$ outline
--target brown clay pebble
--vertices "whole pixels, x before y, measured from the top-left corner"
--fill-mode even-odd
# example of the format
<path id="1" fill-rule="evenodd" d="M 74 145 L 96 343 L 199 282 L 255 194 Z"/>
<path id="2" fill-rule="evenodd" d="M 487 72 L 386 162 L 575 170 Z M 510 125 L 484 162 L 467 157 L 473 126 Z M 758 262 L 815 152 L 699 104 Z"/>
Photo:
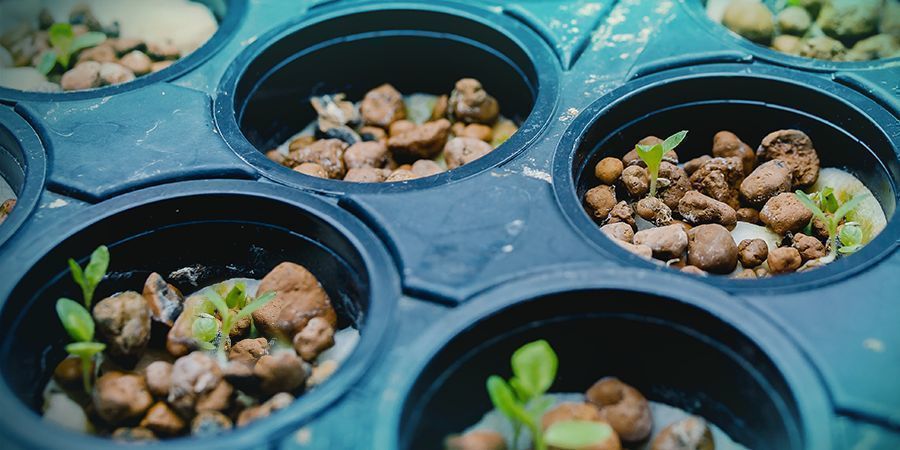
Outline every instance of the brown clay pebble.
<path id="1" fill-rule="evenodd" d="M 324 168 L 320 165 L 316 163 L 310 162 L 304 162 L 293 168 L 294 171 L 310 176 L 318 178 L 329 178 Z"/>
<path id="2" fill-rule="evenodd" d="M 302 359 L 292 351 L 282 351 L 274 354 L 262 356 L 257 362 L 254 368 L 254 375 L 260 379 L 260 388 L 264 394 L 271 395 L 280 392 L 290 392 L 302 386 L 308 375 Z"/>
<path id="3" fill-rule="evenodd" d="M 431 112 L 430 120 L 437 120 L 441 118 L 445 118 L 447 114 L 449 103 L 449 97 L 446 95 L 440 95 L 436 100 Z"/>
<path id="4" fill-rule="evenodd" d="M 344 151 L 349 147 L 346 143 L 338 139 L 322 139 L 315 142 L 308 146 L 299 149 L 291 153 L 291 157 L 299 164 L 310 162 L 318 164 L 323 169 L 328 178 L 340 179 L 344 176 L 346 169 L 344 165 L 343 157 Z"/>
<path id="5" fill-rule="evenodd" d="M 714 136 L 713 143 L 712 153 L 714 157 L 737 157 L 741 159 L 743 171 L 745 175 L 749 174 L 753 170 L 756 163 L 756 155 L 754 151 L 734 134 L 728 131 L 720 131 Z"/>
<path id="6" fill-rule="evenodd" d="M 743 239 L 738 246 L 738 257 L 741 264 L 744 268 L 754 268 L 766 261 L 768 254 L 768 245 L 763 239 Z"/>
<path id="7" fill-rule="evenodd" d="M 732 272 L 737 264 L 737 248 L 729 231 L 720 224 L 705 224 L 692 228 L 688 233 L 688 263 L 708 272 L 720 274 L 726 274 Z"/>
<path id="8" fill-rule="evenodd" d="M 675 224 L 660 227 L 645 229 L 634 234 L 633 241 L 634 245 L 645 245 L 651 248 L 654 257 L 665 261 L 681 257 L 688 245 L 688 236 L 681 225 Z"/>
<path id="9" fill-rule="evenodd" d="M 389 84 L 384 84 L 366 93 L 360 106 L 360 113 L 365 124 L 385 128 L 395 121 L 403 119 L 407 116 L 402 96 L 394 87 Z"/>
<path id="10" fill-rule="evenodd" d="M 708 155 L 702 155 L 702 156 L 692 159 L 688 161 L 684 164 L 684 169 L 688 175 L 691 175 L 713 158 Z"/>
<path id="11" fill-rule="evenodd" d="M 146 382 L 149 390 L 155 397 L 166 398 L 170 392 L 171 384 L 171 377 L 173 365 L 166 361 L 155 361 L 148 365 L 145 370 Z"/>
<path id="12" fill-rule="evenodd" d="M 610 425 L 607 420 L 602 418 L 597 407 L 589 403 L 565 402 L 559 404 L 544 414 L 541 421 L 541 428 L 545 431 L 551 426 L 556 423 L 566 421 L 590 421 Z M 621 450 L 621 443 L 618 436 L 615 432 L 612 432 L 607 439 L 599 443 L 596 443 L 588 447 L 580 447 L 584 450 Z M 548 446 L 548 450 L 562 450 L 560 447 Z"/>
<path id="13" fill-rule="evenodd" d="M 493 148 L 490 144 L 478 139 L 467 137 L 456 137 L 447 142 L 443 150 L 448 169 L 454 169 L 469 163 L 482 157 L 491 152 Z"/>
<path id="14" fill-rule="evenodd" d="M 650 177 L 646 169 L 638 166 L 628 166 L 622 171 L 621 178 L 623 185 L 632 198 L 639 198 L 645 195 L 649 192 Z"/>
<path id="15" fill-rule="evenodd" d="M 156 402 L 149 410 L 144 418 L 140 421 L 140 426 L 152 430 L 156 435 L 167 436 L 173 436 L 182 432 L 185 428 L 186 424 L 182 418 L 176 413 L 164 402 Z"/>
<path id="16" fill-rule="evenodd" d="M 231 399 L 234 392 L 233 386 L 225 380 L 221 380 L 213 389 L 203 394 L 198 397 L 195 406 L 196 412 L 211 411 L 225 411 L 231 406 Z"/>
<path id="17" fill-rule="evenodd" d="M 192 331 L 193 318 L 202 313 L 210 313 L 214 312 L 211 306 L 205 297 L 201 295 L 193 295 L 184 300 L 182 313 L 177 318 L 167 335 L 166 349 L 172 356 L 179 357 L 188 354 L 191 350 L 196 348 L 196 340 L 193 336 Z"/>
<path id="18" fill-rule="evenodd" d="M 672 222 L 672 211 L 663 201 L 655 197 L 644 197 L 635 204 L 635 210 L 638 215 L 644 219 L 658 226 L 663 226 Z"/>
<path id="19" fill-rule="evenodd" d="M 771 198 L 779 194 L 790 191 L 792 187 L 792 172 L 790 167 L 783 161 L 779 159 L 775 159 L 762 164 L 743 180 L 740 186 L 740 191 L 742 198 L 754 206 L 762 206 Z"/>
<path id="20" fill-rule="evenodd" d="M 210 436 L 222 433 L 233 428 L 233 423 L 229 417 L 217 411 L 203 411 L 196 416 L 191 422 L 191 436 Z"/>
<path id="21" fill-rule="evenodd" d="M 153 399 L 142 376 L 114 371 L 106 373 L 97 380 L 92 395 L 93 405 L 98 416 L 110 424 L 117 424 L 141 417 L 150 407 L 153 402 Z"/>
<path id="22" fill-rule="evenodd" d="M 708 274 L 707 272 L 695 266 L 691 265 L 687 265 L 680 269 L 681 272 L 702 276 L 707 276 Z"/>
<path id="23" fill-rule="evenodd" d="M 165 69 L 172 65 L 175 61 L 155 61 L 151 66 L 151 72 L 154 73 Z"/>
<path id="24" fill-rule="evenodd" d="M 672 210 L 678 209 L 678 204 L 685 194 L 692 189 L 690 178 L 683 169 L 667 161 L 663 161 L 660 166 L 659 171 L 660 181 L 668 181 L 668 185 L 660 182 L 658 187 L 659 193 L 659 198 Z"/>
<path id="25" fill-rule="evenodd" d="M 648 259 L 653 259 L 653 250 L 648 246 L 643 244 L 637 245 L 627 242 L 619 240 L 613 240 L 613 242 L 634 254 L 642 257 Z"/>
<path id="26" fill-rule="evenodd" d="M 445 450 L 507 450 L 504 436 L 496 431 L 486 430 L 473 430 L 461 435 L 456 435 L 448 437 L 445 441 L 444 446 Z"/>
<path id="27" fill-rule="evenodd" d="M 101 63 L 93 61 L 87 61 L 78 64 L 73 68 L 64 73 L 60 82 L 62 89 L 67 91 L 76 90 L 81 90 L 94 88 L 100 86 L 101 82 L 100 73 L 101 67 Z"/>
<path id="28" fill-rule="evenodd" d="M 269 350 L 269 342 L 264 338 L 258 338 L 254 339 L 243 339 L 232 346 L 229 351 L 228 355 L 229 361 L 236 362 L 246 365 L 251 366 L 255 365 L 259 358 L 267 354 Z"/>
<path id="29" fill-rule="evenodd" d="M 793 237 L 792 247 L 798 250 L 802 259 L 804 262 L 815 259 L 821 258 L 827 255 L 826 249 L 823 243 L 814 237 L 805 235 L 801 233 L 797 233 Z"/>
<path id="30" fill-rule="evenodd" d="M 371 183 L 383 182 L 388 177 L 385 173 L 386 169 L 380 169 L 372 167 L 364 167 L 358 168 L 349 169 L 343 180 L 348 182 Z"/>
<path id="31" fill-rule="evenodd" d="M 783 235 L 789 232 L 796 232 L 801 230 L 809 223 L 813 216 L 812 212 L 801 203 L 794 193 L 783 193 L 769 199 L 761 210 L 759 216 L 760 220 L 779 235 Z"/>
<path id="32" fill-rule="evenodd" d="M 276 292 L 276 297 L 252 313 L 253 321 L 262 335 L 272 338 L 278 337 L 290 339 L 314 317 L 322 317 L 332 325 L 336 326 L 337 316 L 326 293 L 314 275 L 302 266 L 289 262 L 283 262 L 277 266 L 262 279 L 257 292 Z"/>
<path id="33" fill-rule="evenodd" d="M 738 221 L 747 222 L 747 223 L 756 224 L 759 222 L 759 213 L 756 209 L 743 207 L 745 208 L 739 208 L 736 212 L 736 217 Z"/>
<path id="34" fill-rule="evenodd" d="M 390 124 L 388 128 L 388 132 L 389 136 L 397 136 L 415 129 L 417 125 L 413 122 L 408 120 L 398 120 Z"/>
<path id="35" fill-rule="evenodd" d="M 595 175 L 603 184 L 612 185 L 619 179 L 624 169 L 624 165 L 620 159 L 612 157 L 607 157 L 599 161 L 595 167 Z"/>
<path id="36" fill-rule="evenodd" d="M 804 188 L 811 185 L 817 180 L 820 167 L 819 158 L 811 140 L 804 132 L 797 130 L 781 130 L 769 134 L 763 140 L 757 152 L 758 158 L 763 161 L 779 159 L 783 161 L 791 168 L 793 177 L 793 184 L 795 188 Z"/>
<path id="37" fill-rule="evenodd" d="M 410 130 L 397 135 L 392 135 L 388 140 L 388 147 L 396 158 L 404 160 L 425 159 L 431 159 L 438 155 L 445 145 L 449 136 L 450 122 L 444 118 L 416 126 Z"/>
<path id="38" fill-rule="evenodd" d="M 715 445 L 712 433 L 704 419 L 695 416 L 691 416 L 666 426 L 663 430 L 659 432 L 653 440 L 650 450 L 715 450 Z"/>
<path id="39" fill-rule="evenodd" d="M 649 436 L 653 423 L 650 408 L 648 402 L 638 390 L 614 377 L 604 377 L 592 385 L 586 392 L 586 397 L 588 401 L 600 409 L 600 417 L 609 423 L 622 440 L 632 442 L 644 440 Z"/>
<path id="40" fill-rule="evenodd" d="M 589 190 L 585 195 L 585 202 L 592 213 L 593 217 L 598 221 L 602 221 L 606 219 L 612 209 L 617 203 L 614 186 L 600 185 Z"/>
<path id="41" fill-rule="evenodd" d="M 466 126 L 459 135 L 461 137 L 469 137 L 478 139 L 487 142 L 491 142 L 493 132 L 491 127 L 486 125 L 475 123 L 473 123 Z"/>
<path id="42" fill-rule="evenodd" d="M 152 67 L 152 60 L 145 54 L 137 50 L 133 50 L 122 57 L 119 61 L 120 64 L 131 71 L 136 75 L 143 75 L 149 73 Z"/>
<path id="43" fill-rule="evenodd" d="M 482 84 L 478 80 L 471 78 L 464 78 L 457 81 L 449 99 L 449 112 L 458 120 L 467 123 L 474 123 L 491 124 L 495 122 L 499 115 L 499 105 L 496 99 L 488 94 L 483 88 Z"/>
<path id="44" fill-rule="evenodd" d="M 240 413 L 236 422 L 237 427 L 244 426 L 254 421 L 268 416 L 277 411 L 288 407 L 294 400 L 294 396 L 284 391 L 273 396 L 263 404 L 258 406 L 247 408 Z"/>
<path id="45" fill-rule="evenodd" d="M 359 133 L 361 137 L 364 141 L 381 141 L 387 139 L 387 134 L 383 128 L 370 126 L 364 126 L 360 128 Z"/>
<path id="46" fill-rule="evenodd" d="M 742 159 L 737 157 L 717 158 L 710 160 L 691 175 L 690 180 L 694 189 L 712 198 L 725 203 L 735 209 L 740 207 L 739 187 L 744 177 Z"/>
<path id="47" fill-rule="evenodd" d="M 137 443 L 157 440 L 157 438 L 151 430 L 140 427 L 122 427 L 115 429 L 111 436 L 113 440 L 123 442 L 133 442 Z"/>
<path id="48" fill-rule="evenodd" d="M 733 276 L 733 278 L 738 279 L 753 279 L 758 278 L 756 272 L 752 269 L 745 269 Z"/>
<path id="49" fill-rule="evenodd" d="M 135 74 L 129 69 L 117 63 L 111 62 L 104 62 L 101 66 L 100 73 L 101 83 L 108 85 L 112 85 L 119 84 L 131 81 L 135 79 Z"/>
<path id="50" fill-rule="evenodd" d="M 108 353 L 116 357 L 137 358 L 143 351 L 149 342 L 151 327 L 150 309 L 142 295 L 132 291 L 127 291 L 104 299 L 97 303 L 92 311 L 97 330 L 105 339 Z"/>
<path id="51" fill-rule="evenodd" d="M 311 319 L 304 328 L 294 336 L 293 345 L 295 350 L 305 361 L 312 362 L 317 358 L 320 353 L 334 345 L 334 329 L 329 323 L 319 317 Z"/>
<path id="52" fill-rule="evenodd" d="M 175 409 L 186 416 L 192 415 L 198 402 L 215 390 L 222 381 L 223 374 L 216 361 L 205 353 L 199 351 L 191 353 L 176 360 L 173 366 L 171 374 L 171 385 L 167 401 Z"/>
<path id="53" fill-rule="evenodd" d="M 117 58 L 116 52 L 113 46 L 104 44 L 82 50 L 78 55 L 77 62 L 79 64 L 84 62 L 91 61 L 102 63 L 109 62 L 115 62 Z"/>
<path id="54" fill-rule="evenodd" d="M 183 297 L 180 291 L 172 285 L 167 283 L 160 275 L 154 272 L 149 275 L 145 283 L 142 295 L 149 306 L 152 319 L 171 327 L 183 309 Z"/>
<path id="55" fill-rule="evenodd" d="M 735 210 L 726 203 L 718 201 L 697 191 L 688 191 L 681 199 L 678 204 L 678 211 L 687 223 L 698 224 L 716 223 L 727 227 L 731 227 L 736 224 L 736 215 Z"/>
<path id="56" fill-rule="evenodd" d="M 417 178 L 421 178 L 435 175 L 444 172 L 444 169 L 440 167 L 437 163 L 431 160 L 421 159 L 413 163 L 411 170 L 416 176 Z"/>
<path id="57" fill-rule="evenodd" d="M 621 201 L 615 205 L 610 212 L 606 223 L 617 223 L 621 222 L 627 224 L 633 228 L 635 228 L 635 221 L 633 217 L 633 208 L 625 201 Z"/>
<path id="58" fill-rule="evenodd" d="M 366 167 L 383 168 L 388 164 L 388 151 L 386 145 L 379 141 L 365 141 L 354 144 L 347 148 L 343 155 L 345 166 L 349 169 Z"/>
<path id="59" fill-rule="evenodd" d="M 798 250 L 792 247 L 780 247 L 769 252 L 767 260 L 769 268 L 769 272 L 773 274 L 787 273 L 792 272 L 799 268 L 802 264 L 802 259 Z"/>
<path id="60" fill-rule="evenodd" d="M 397 169 L 389 174 L 385 180 L 385 182 L 401 182 L 411 180 L 418 178 L 411 170 L 407 169 Z"/>
<path id="61" fill-rule="evenodd" d="M 81 358 L 71 356 L 64 359 L 58 364 L 54 370 L 53 377 L 56 382 L 61 386 L 67 389 L 78 389 L 83 387 L 83 375 L 82 362 Z M 93 366 L 93 361 L 90 365 Z"/>
<path id="62" fill-rule="evenodd" d="M 618 240 L 629 243 L 633 241 L 634 232 L 631 226 L 625 223 L 619 222 L 615 223 L 612 223 L 605 225 L 600 228 L 602 232 L 612 239 Z"/>

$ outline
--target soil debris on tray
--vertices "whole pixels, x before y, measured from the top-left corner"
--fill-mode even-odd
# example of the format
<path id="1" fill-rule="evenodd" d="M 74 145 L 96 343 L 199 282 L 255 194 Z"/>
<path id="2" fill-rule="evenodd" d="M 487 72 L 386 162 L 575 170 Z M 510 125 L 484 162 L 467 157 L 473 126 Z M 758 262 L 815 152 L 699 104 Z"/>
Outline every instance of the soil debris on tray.
<path id="1" fill-rule="evenodd" d="M 636 388 L 612 376 L 605 376 L 581 393 L 548 393 L 556 375 L 558 363 L 556 354 L 547 341 L 539 340 L 521 346 L 511 357 L 513 378 L 508 381 L 497 375 L 489 376 L 487 384 L 488 394 L 495 408 L 462 433 L 449 436 L 444 441 L 444 450 L 555 450 L 560 449 L 621 450 L 625 448 L 636 450 L 747 450 L 714 425 L 703 418 L 666 404 L 650 401 Z"/>
<path id="2" fill-rule="evenodd" d="M 833 0 L 825 1 L 807 0 L 774 2 L 777 6 L 772 8 L 761 0 L 707 0 L 706 4 L 708 16 L 742 37 L 761 45 L 769 46 L 776 51 L 796 56 L 835 61 L 866 61 L 900 57 L 900 0 Z"/>
<path id="3" fill-rule="evenodd" d="M 397 182 L 427 177 L 468 164 L 488 154 L 517 131 L 517 125 L 501 115 L 499 102 L 486 91 L 477 79 L 464 78 L 457 81 L 449 95 L 438 96 L 420 93 L 405 95 L 389 84 L 383 84 L 371 90 L 356 104 L 341 93 L 312 97 L 309 102 L 317 114 L 317 119 L 278 147 L 266 152 L 267 157 L 277 163 L 301 173 L 314 177 L 364 183 Z"/>
<path id="4" fill-rule="evenodd" d="M 44 390 L 43 419 L 67 428 L 125 441 L 155 440 L 187 435 L 203 436 L 220 433 L 255 422 L 289 406 L 297 397 L 325 381 L 343 363 L 360 336 L 354 327 L 338 329 L 337 315 L 327 294 L 314 275 L 301 265 L 283 261 L 260 280 L 240 278 L 229 279 L 200 289 L 186 297 L 157 273 L 150 274 L 142 292 L 125 291 L 104 298 L 94 304 L 94 292 L 109 268 L 109 251 L 101 245 L 94 253 L 84 269 L 73 260 L 68 261 L 74 280 L 82 289 L 83 302 L 60 298 L 56 307 L 61 323 L 73 341 L 65 347 L 70 356 L 58 363 Z"/>
<path id="5" fill-rule="evenodd" d="M 218 24 L 211 10 L 202 3 L 185 0 L 156 0 L 152 2 L 136 0 L 48 0 L 22 2 L 11 0 L 2 0 L 0 6 L 4 13 L 0 20 L 0 86 L 18 90 L 44 92 L 76 91 L 123 83 L 162 69 L 197 49 L 217 31 Z"/>
<path id="6" fill-rule="evenodd" d="M 583 199 L 587 212 L 614 242 L 635 254 L 699 275 L 718 274 L 742 279 L 789 273 L 816 268 L 856 252 L 875 237 L 887 225 L 884 212 L 879 202 L 858 178 L 841 169 L 822 167 L 812 138 L 801 130 L 773 131 L 763 138 L 756 151 L 730 131 L 715 133 L 710 153 L 679 164 L 674 150 L 688 136 L 685 130 L 664 140 L 651 136 L 643 139 L 621 158 L 605 156 L 596 165 L 592 174 L 600 182 L 585 193 Z"/>

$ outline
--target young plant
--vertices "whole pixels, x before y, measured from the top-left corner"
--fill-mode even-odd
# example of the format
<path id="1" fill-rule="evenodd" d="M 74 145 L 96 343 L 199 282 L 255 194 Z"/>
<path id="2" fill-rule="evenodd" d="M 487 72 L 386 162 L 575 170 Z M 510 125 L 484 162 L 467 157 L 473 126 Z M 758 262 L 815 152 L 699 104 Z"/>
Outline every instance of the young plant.
<path id="1" fill-rule="evenodd" d="M 554 424 L 545 431 L 541 431 L 541 418 L 546 410 L 552 405 L 552 399 L 544 395 L 555 381 L 558 365 L 558 357 L 546 340 L 539 340 L 527 344 L 515 351 L 511 358 L 513 377 L 508 381 L 497 375 L 490 376 L 486 383 L 488 393 L 495 408 L 512 421 L 514 432 L 513 442 L 511 448 L 516 448 L 522 426 L 530 430 L 534 450 L 546 450 L 548 445 L 565 449 L 579 449 L 599 443 L 607 439 L 613 431 L 608 425 L 586 421 L 561 421 Z"/>
<path id="2" fill-rule="evenodd" d="M 838 235 L 837 229 L 844 217 L 858 206 L 869 195 L 864 193 L 855 195 L 851 199 L 837 207 L 832 214 L 826 214 L 812 198 L 801 190 L 797 190 L 795 194 L 799 201 L 812 212 L 814 217 L 820 219 L 826 226 L 828 234 L 828 246 L 830 250 L 830 257 L 834 257 L 839 251 L 843 254 L 853 253 L 862 247 L 862 230 L 855 224 L 851 223 L 845 224 L 844 228 L 850 225 L 851 229 L 847 231 L 846 242 Z M 830 190 L 826 188 L 819 194 L 819 198 L 826 210 L 830 209 L 831 201 L 826 199 L 828 195 L 821 195 Z M 839 243 L 846 247 L 842 252 L 839 248 Z"/>
<path id="3" fill-rule="evenodd" d="M 72 25 L 68 23 L 55 23 L 49 28 L 48 33 L 49 40 L 52 48 L 44 52 L 38 65 L 37 70 L 44 74 L 49 74 L 58 63 L 64 70 L 68 70 L 71 59 L 71 56 L 78 51 L 83 49 L 96 46 L 104 42 L 107 38 L 105 34 L 100 32 L 88 32 L 75 36 Z"/>
<path id="4" fill-rule="evenodd" d="M 60 320 L 68 334 L 75 342 L 68 344 L 65 348 L 68 353 L 81 359 L 82 367 L 82 375 L 85 392 L 90 393 L 93 375 L 92 371 L 94 357 L 105 349 L 104 344 L 93 341 L 94 336 L 95 324 L 89 311 L 79 303 L 67 298 L 59 298 L 56 304 L 56 310 Z"/>
<path id="5" fill-rule="evenodd" d="M 657 180 L 661 163 L 665 154 L 674 149 L 683 141 L 689 131 L 684 130 L 677 133 L 669 137 L 663 142 L 653 145 L 645 145 L 637 144 L 635 149 L 638 155 L 647 166 L 650 177 L 650 187 L 649 196 L 653 198 L 656 194 Z"/>
<path id="6" fill-rule="evenodd" d="M 219 293 L 212 289 L 206 291 L 206 299 L 215 307 L 221 321 L 220 337 L 215 348 L 220 354 L 224 354 L 225 343 L 237 321 L 249 316 L 255 311 L 276 297 L 276 292 L 267 292 L 251 301 L 246 295 L 246 289 L 243 284 L 239 283 L 232 288 L 224 300 Z M 213 316 L 201 314 L 192 325 L 193 336 L 200 342 L 209 343 L 212 339 L 202 339 L 209 337 L 212 326 L 218 326 Z M 240 308 L 235 313 L 229 305 L 230 300 L 234 308 Z M 203 325 L 196 325 L 198 321 L 203 321 Z M 213 340 L 217 335 L 213 334 Z M 207 347 L 200 343 L 201 347 Z M 209 324 L 212 318 L 212 325 Z"/>
<path id="7" fill-rule="evenodd" d="M 91 308 L 93 296 L 96 287 L 105 275 L 109 264 L 109 252 L 107 247 L 101 245 L 94 250 L 91 255 L 90 260 L 83 270 L 74 259 L 69 258 L 68 262 L 74 281 L 81 287 L 85 306 L 88 310 Z"/>

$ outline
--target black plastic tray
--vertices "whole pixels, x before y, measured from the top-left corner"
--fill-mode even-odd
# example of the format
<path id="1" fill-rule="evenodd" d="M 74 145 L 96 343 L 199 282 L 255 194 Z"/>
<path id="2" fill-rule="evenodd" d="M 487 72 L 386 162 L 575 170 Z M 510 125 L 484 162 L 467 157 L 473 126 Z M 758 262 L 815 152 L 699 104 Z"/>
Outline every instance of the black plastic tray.
<path id="1" fill-rule="evenodd" d="M 359 348 L 332 380 L 271 418 L 219 438 L 168 441 L 166 448 L 415 449 L 439 447 L 444 434 L 464 428 L 490 407 L 482 385 L 489 373 L 506 373 L 509 350 L 537 336 L 550 339 L 562 356 L 557 390 L 578 390 L 602 375 L 617 375 L 638 385 L 649 397 L 701 413 L 753 449 L 900 449 L 900 224 L 896 214 L 900 191 L 900 59 L 863 63 L 831 63 L 786 56 L 746 42 L 705 17 L 701 0 L 326 2 L 229 0 L 217 34 L 203 47 L 170 68 L 124 85 L 68 94 L 36 94 L 0 89 L 0 169 L 19 194 L 19 204 L 0 230 L 0 445 L 4 448 L 113 448 L 118 444 L 44 425 L 33 410 L 50 361 L 59 358 L 64 335 L 50 309 L 55 298 L 74 289 L 66 272 L 66 257 L 87 258 L 93 246 L 111 245 L 113 275 L 103 288 L 110 291 L 138 282 L 147 271 L 203 265 L 198 283 L 236 275 L 259 275 L 285 257 L 308 265 L 338 301 L 341 318 L 363 330 Z M 715 130 L 732 129 L 750 143 L 774 128 L 804 128 L 818 140 L 823 165 L 850 167 L 861 176 L 886 208 L 889 227 L 859 254 L 812 272 L 749 282 L 684 275 L 642 261 L 603 239 L 578 199 L 592 181 L 583 175 L 610 148 L 625 149 L 642 136 L 691 129 L 685 158 L 705 147 Z M 444 92 L 462 76 L 478 77 L 522 127 L 510 140 L 483 159 L 439 176 L 393 184 L 351 184 L 308 177 L 276 165 L 260 153 L 307 121 L 305 100 L 310 94 L 341 90 L 356 96 L 385 81 L 404 91 Z"/>

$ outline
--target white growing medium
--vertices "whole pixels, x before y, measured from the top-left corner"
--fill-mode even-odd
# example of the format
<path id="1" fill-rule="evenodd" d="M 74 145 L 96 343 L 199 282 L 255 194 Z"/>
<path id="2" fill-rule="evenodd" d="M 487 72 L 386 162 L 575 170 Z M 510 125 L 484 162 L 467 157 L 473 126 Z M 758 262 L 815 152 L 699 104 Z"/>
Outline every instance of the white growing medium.
<path id="1" fill-rule="evenodd" d="M 0 203 L 9 199 L 17 199 L 17 196 L 12 188 L 2 176 L 0 176 Z"/>

